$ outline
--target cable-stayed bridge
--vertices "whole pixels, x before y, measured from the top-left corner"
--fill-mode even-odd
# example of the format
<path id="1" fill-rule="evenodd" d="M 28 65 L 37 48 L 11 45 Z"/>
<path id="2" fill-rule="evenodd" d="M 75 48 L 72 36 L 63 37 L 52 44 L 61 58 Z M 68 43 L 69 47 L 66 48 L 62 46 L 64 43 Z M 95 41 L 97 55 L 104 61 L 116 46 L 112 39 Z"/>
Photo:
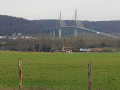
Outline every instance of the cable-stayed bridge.
<path id="1" fill-rule="evenodd" d="M 50 31 L 49 29 L 49 33 L 54 37 L 56 36 L 56 32 L 58 31 L 58 35 L 60 39 L 62 36 L 62 34 L 63 30 L 67 30 L 72 29 L 74 32 L 74 36 L 77 37 L 79 31 L 83 31 L 96 34 L 99 35 L 106 36 L 112 38 L 120 38 L 120 37 L 106 33 L 100 32 L 96 30 L 85 28 L 81 21 L 79 20 L 77 20 L 77 10 L 75 10 L 75 16 L 74 25 L 70 25 L 68 26 L 65 21 L 66 20 L 62 20 L 61 17 L 61 11 L 60 14 L 59 27 L 51 29 Z"/>

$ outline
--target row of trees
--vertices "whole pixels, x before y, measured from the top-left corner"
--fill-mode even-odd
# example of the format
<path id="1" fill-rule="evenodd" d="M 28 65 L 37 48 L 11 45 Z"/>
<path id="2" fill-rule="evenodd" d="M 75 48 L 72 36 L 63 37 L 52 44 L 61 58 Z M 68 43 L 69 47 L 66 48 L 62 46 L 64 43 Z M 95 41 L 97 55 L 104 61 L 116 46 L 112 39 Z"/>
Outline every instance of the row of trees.
<path id="1" fill-rule="evenodd" d="M 80 34 L 77 38 L 73 36 L 69 36 L 61 38 L 52 37 L 46 36 L 40 37 L 36 36 L 36 38 L 32 39 L 33 38 L 29 39 L 17 39 L 13 40 L 11 39 L 7 40 L 9 39 L 3 40 L 6 42 L 6 46 L 12 47 L 11 48 L 12 50 L 27 51 L 47 51 L 60 50 L 64 47 L 68 47 L 75 50 L 74 51 L 78 50 L 76 49 L 85 48 L 94 48 L 99 47 L 97 48 L 108 47 L 120 47 L 120 39 L 117 39 L 105 37 L 92 34 Z"/>

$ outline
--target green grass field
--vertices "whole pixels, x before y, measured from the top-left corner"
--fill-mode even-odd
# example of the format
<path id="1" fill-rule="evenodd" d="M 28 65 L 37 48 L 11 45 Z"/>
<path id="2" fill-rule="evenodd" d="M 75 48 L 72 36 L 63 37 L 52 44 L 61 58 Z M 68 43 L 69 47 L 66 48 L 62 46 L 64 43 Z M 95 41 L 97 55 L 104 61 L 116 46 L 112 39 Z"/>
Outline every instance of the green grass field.
<path id="1" fill-rule="evenodd" d="M 54 87 L 54 90 L 87 90 L 88 88 L 88 62 L 91 61 L 92 61 L 93 73 L 93 88 L 94 90 L 98 90 L 99 86 L 103 89 L 101 90 L 120 90 L 120 53 L 45 53 L 25 52 L 14 52 L 4 51 L 0 51 L 0 87 L 3 88 L 18 88 L 18 58 L 21 58 L 22 60 L 22 78 L 23 88 L 47 88 L 48 90 L 52 90 Z"/>

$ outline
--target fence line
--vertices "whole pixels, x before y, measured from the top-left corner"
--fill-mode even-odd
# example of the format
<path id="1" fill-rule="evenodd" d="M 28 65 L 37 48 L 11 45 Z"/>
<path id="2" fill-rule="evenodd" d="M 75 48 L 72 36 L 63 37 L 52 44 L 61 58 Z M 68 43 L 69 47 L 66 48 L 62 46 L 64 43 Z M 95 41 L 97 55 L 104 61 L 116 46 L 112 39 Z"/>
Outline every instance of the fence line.
<path id="1" fill-rule="evenodd" d="M 89 62 L 88 67 L 88 90 L 93 90 L 92 81 L 92 62 Z M 22 61 L 20 57 L 18 60 L 18 65 L 19 71 L 18 69 L 19 73 L 19 89 L 23 88 L 22 87 Z M 101 90 L 100 86 L 99 85 L 99 90 Z"/>

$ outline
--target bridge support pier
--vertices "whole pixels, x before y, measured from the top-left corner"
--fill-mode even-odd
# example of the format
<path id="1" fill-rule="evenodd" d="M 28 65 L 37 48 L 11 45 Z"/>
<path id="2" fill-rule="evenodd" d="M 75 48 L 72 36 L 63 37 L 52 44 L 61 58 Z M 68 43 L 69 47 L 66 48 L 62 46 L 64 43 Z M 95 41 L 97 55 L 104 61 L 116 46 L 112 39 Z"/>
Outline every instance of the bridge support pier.
<path id="1" fill-rule="evenodd" d="M 53 30 L 53 37 L 55 37 L 55 30 Z"/>
<path id="2" fill-rule="evenodd" d="M 74 29 L 74 36 L 77 37 L 77 29 Z"/>
<path id="3" fill-rule="evenodd" d="M 60 28 L 59 30 L 59 38 L 61 38 L 62 34 L 62 30 Z"/>
<path id="4" fill-rule="evenodd" d="M 51 32 L 50 30 L 49 35 L 52 36 L 52 31 Z"/>

